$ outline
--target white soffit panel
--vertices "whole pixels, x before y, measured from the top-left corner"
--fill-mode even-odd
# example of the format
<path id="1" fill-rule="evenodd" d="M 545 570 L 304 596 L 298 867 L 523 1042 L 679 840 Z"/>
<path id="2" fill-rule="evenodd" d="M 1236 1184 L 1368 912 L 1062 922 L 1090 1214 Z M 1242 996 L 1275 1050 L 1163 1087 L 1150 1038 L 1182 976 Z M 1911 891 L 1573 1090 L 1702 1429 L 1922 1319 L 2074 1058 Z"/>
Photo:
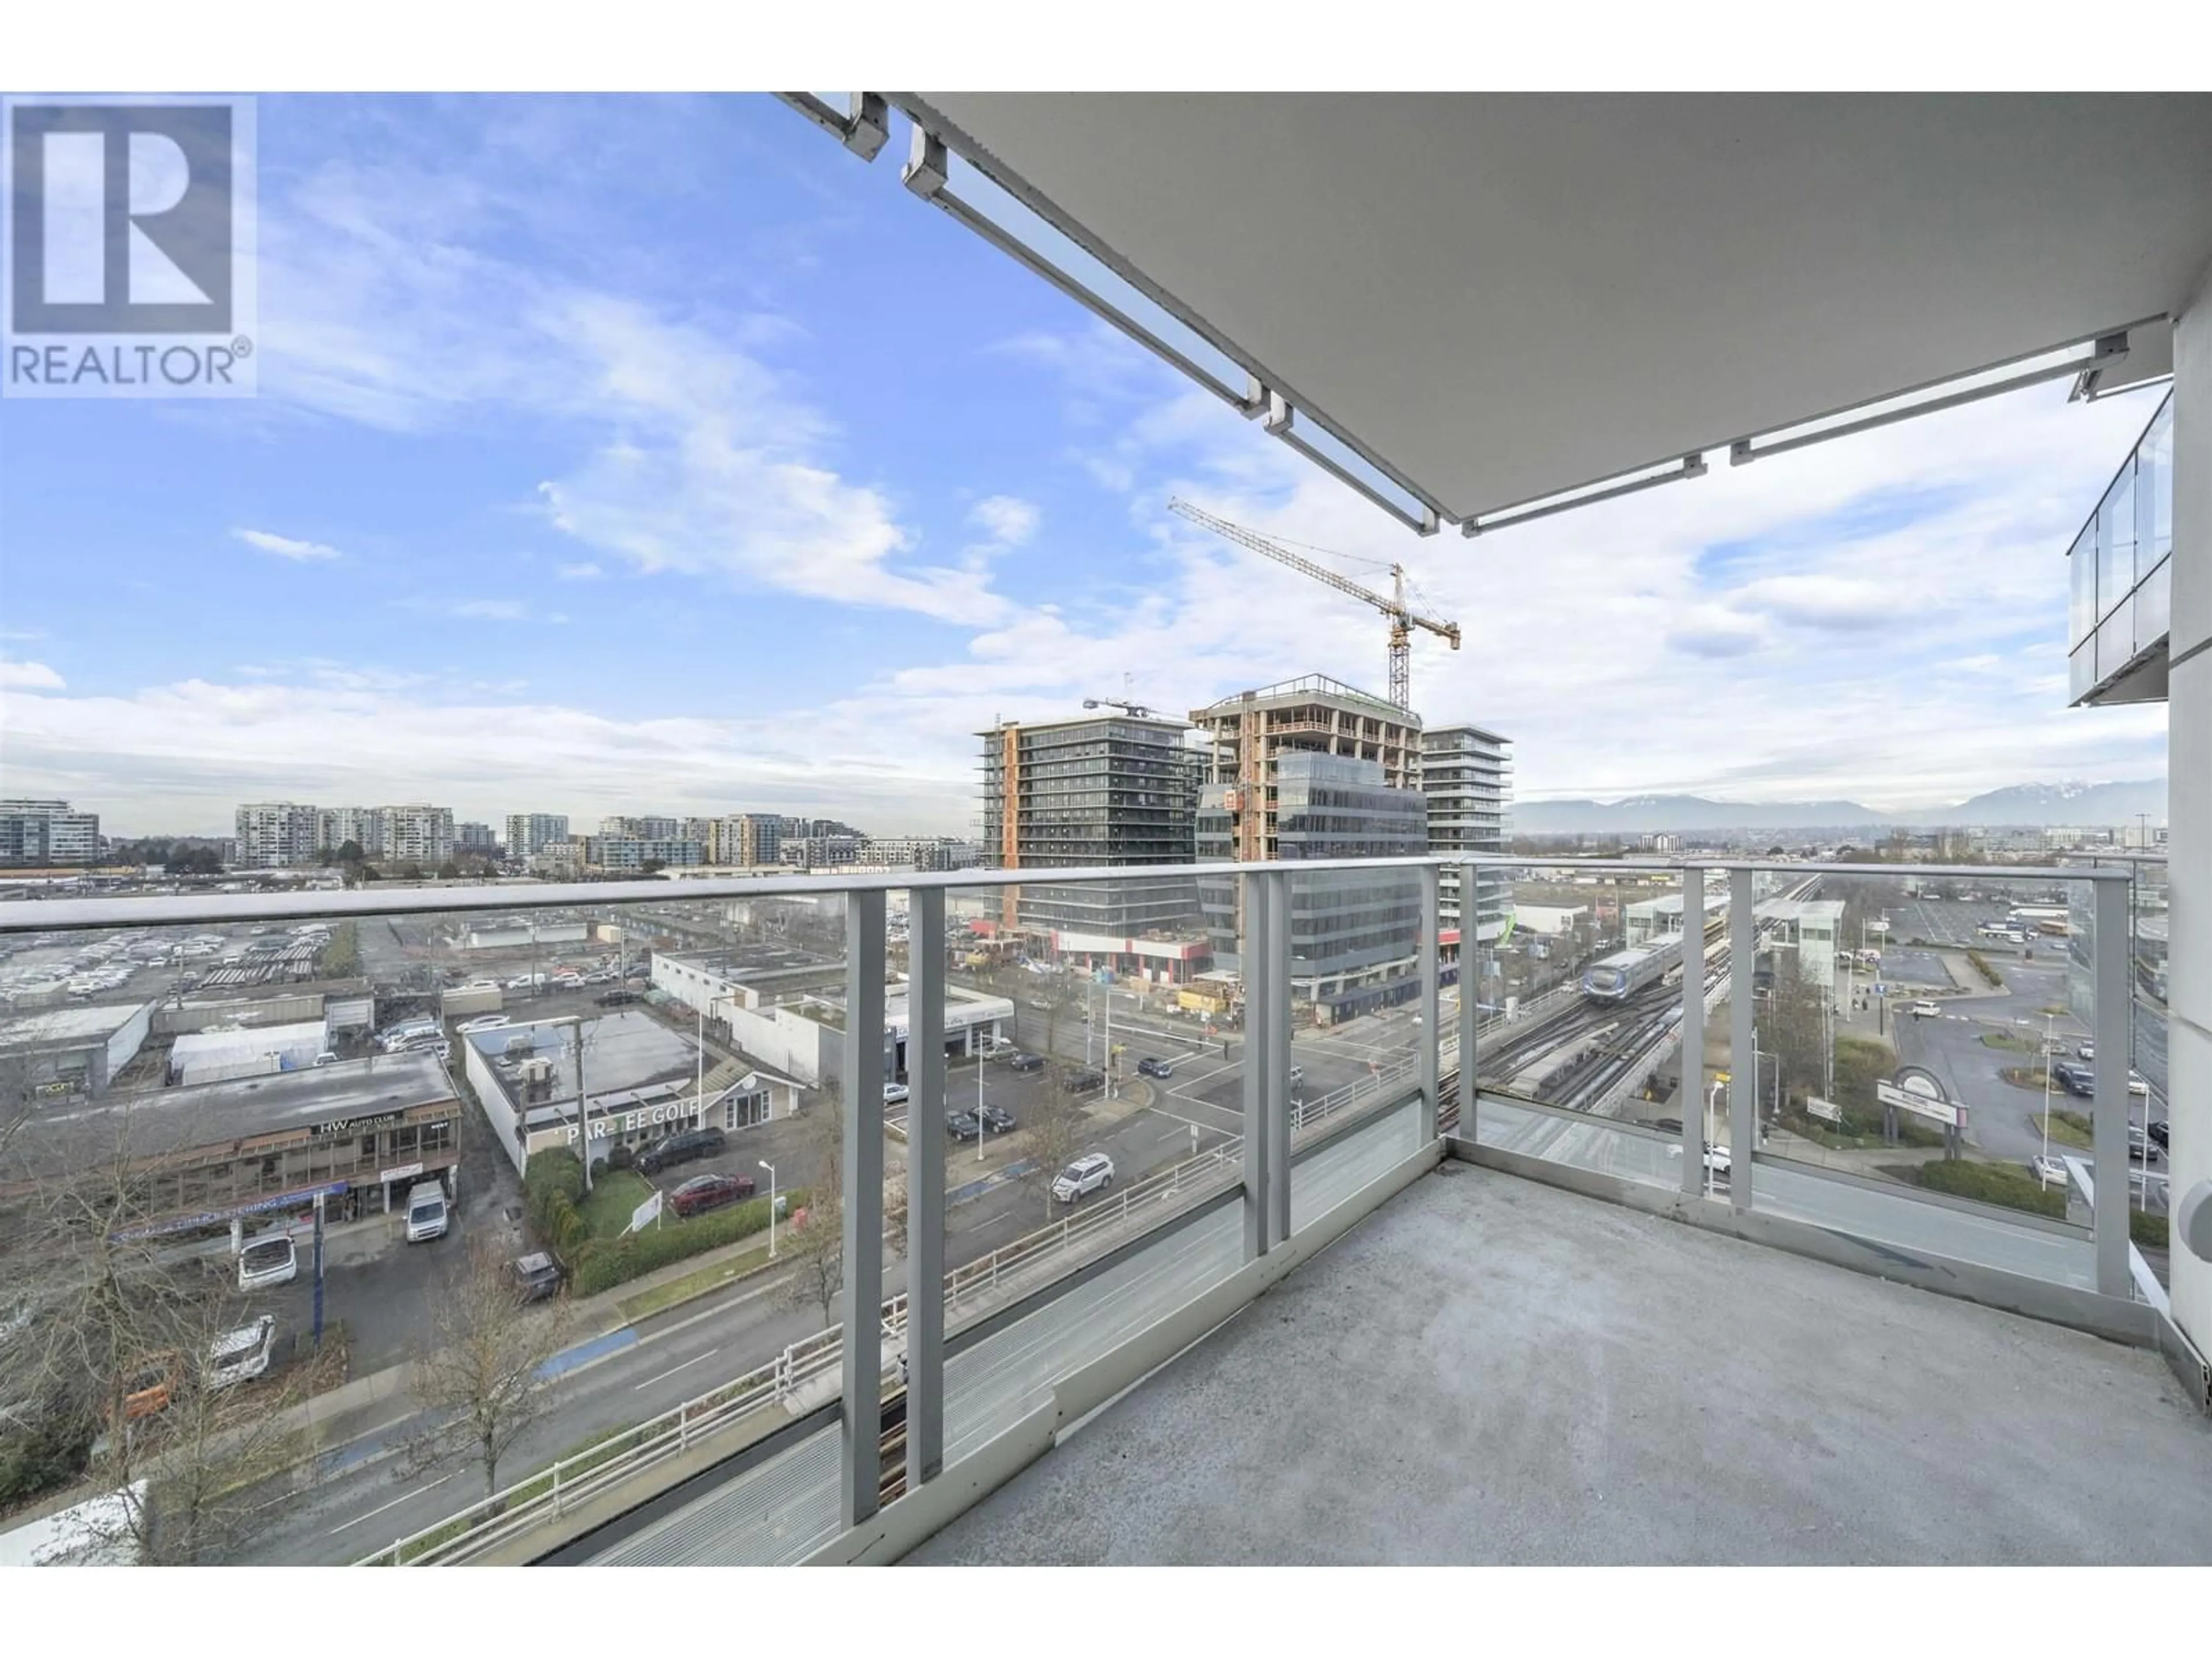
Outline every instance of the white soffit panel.
<path id="1" fill-rule="evenodd" d="M 2075 94 L 892 94 L 957 149 L 1222 345 L 1299 408 L 1333 425 L 1465 520 L 2105 334 L 2177 310 L 2212 259 L 2212 95 Z"/>

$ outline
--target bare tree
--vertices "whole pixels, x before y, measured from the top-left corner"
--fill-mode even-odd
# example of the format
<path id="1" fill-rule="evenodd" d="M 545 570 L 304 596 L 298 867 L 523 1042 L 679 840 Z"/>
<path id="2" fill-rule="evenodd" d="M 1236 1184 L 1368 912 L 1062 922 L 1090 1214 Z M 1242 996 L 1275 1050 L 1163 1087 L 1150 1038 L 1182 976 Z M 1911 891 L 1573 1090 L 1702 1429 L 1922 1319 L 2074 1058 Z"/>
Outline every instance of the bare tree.
<path id="1" fill-rule="evenodd" d="M 834 1200 L 823 1198 L 807 1207 L 804 1226 L 795 1226 L 787 1233 L 781 1255 L 791 1263 L 782 1291 L 785 1303 L 794 1308 L 818 1307 L 825 1329 L 836 1321 L 843 1283 L 843 1264 L 842 1212 Z"/>
<path id="2" fill-rule="evenodd" d="M 543 1367 L 566 1346 L 571 1322 L 565 1304 L 526 1304 L 503 1259 L 489 1239 L 475 1243 L 452 1270 L 436 1298 L 430 1330 L 413 1356 L 414 1392 L 432 1424 L 409 1444 L 407 1463 L 416 1470 L 466 1459 L 481 1470 L 487 1498 L 496 1492 L 500 1465 L 519 1438 L 553 1408 L 556 1385 L 543 1375 Z"/>
<path id="3" fill-rule="evenodd" d="M 1029 1155 L 1018 1179 L 1040 1195 L 1047 1220 L 1052 1218 L 1051 1185 L 1055 1177 L 1081 1151 L 1090 1134 L 1089 1124 L 1084 1111 L 1066 1096 L 1061 1068 L 1054 1067 L 1045 1095 L 1028 1116 L 1023 1131 Z"/>
<path id="4" fill-rule="evenodd" d="M 41 1480 L 81 1474 L 119 1499 L 110 1510 L 112 1538 L 146 1562 L 185 1564 L 225 1559 L 270 1523 L 284 1498 L 313 1476 L 290 1408 L 307 1392 L 305 1374 L 289 1368 L 274 1323 L 258 1320 L 239 1291 L 228 1253 L 209 1259 L 170 1224 L 176 1198 L 153 1131 L 126 1109 L 20 1110 L 21 1075 L 0 1079 L 0 1119 L 15 1128 L 0 1145 L 0 1250 L 6 1257 L 7 1340 L 0 1343 L 0 1397 L 31 1407 L 13 1426 L 45 1450 Z"/>

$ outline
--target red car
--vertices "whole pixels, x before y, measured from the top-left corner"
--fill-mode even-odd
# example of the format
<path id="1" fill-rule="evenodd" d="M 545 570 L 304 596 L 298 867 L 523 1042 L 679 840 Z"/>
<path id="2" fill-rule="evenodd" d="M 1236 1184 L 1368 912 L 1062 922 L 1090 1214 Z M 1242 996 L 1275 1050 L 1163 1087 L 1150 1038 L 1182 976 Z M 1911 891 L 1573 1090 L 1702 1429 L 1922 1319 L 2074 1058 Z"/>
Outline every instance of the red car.
<path id="1" fill-rule="evenodd" d="M 754 1196 L 756 1182 L 750 1176 L 709 1174 L 693 1177 L 676 1188 L 668 1200 L 678 1218 L 686 1218 Z"/>

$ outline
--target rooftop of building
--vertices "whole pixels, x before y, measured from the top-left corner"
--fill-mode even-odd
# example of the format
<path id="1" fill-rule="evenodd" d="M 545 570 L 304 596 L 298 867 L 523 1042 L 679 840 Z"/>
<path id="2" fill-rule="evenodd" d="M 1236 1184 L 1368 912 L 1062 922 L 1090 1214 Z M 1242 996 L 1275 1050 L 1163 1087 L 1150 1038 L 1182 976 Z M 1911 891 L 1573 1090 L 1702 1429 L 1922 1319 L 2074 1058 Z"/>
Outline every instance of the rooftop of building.
<path id="1" fill-rule="evenodd" d="M 22 1052 L 72 1043 L 105 1041 L 138 1017 L 149 1005 L 143 999 L 132 1001 L 62 1007 L 14 1015 L 0 1021 L 0 1053 Z"/>
<path id="2" fill-rule="evenodd" d="M 74 1146 L 111 1134 L 127 1134 L 134 1155 L 143 1156 L 261 1138 L 341 1120 L 375 1116 L 454 1099 L 454 1087 L 444 1067 L 431 1054 L 401 1054 L 179 1087 L 118 1092 L 53 1111 L 40 1111 L 31 1121 L 37 1142 L 64 1156 Z"/>
<path id="3" fill-rule="evenodd" d="M 1130 713 L 1118 708 L 1097 709 L 1042 720 L 1004 720 L 975 734 L 982 738 L 995 738 L 1010 731 L 1040 732 L 1108 722 L 1150 727 L 1167 735 L 1178 736 L 1188 729 L 1189 721 L 1147 709 L 1141 713 Z"/>
<path id="4" fill-rule="evenodd" d="M 1424 745 L 1441 746 L 1443 740 L 1471 737 L 1475 739 L 1503 747 L 1510 746 L 1512 740 L 1505 736 L 1469 722 L 1450 721 L 1424 726 Z"/>
<path id="5" fill-rule="evenodd" d="M 1316 674 L 1234 695 L 1192 713 L 1193 722 L 1225 720 L 1257 707 L 1318 701 L 1336 702 L 1417 730 L 1422 723 L 1419 714 L 1329 677 Z"/>
<path id="6" fill-rule="evenodd" d="M 555 1060 L 555 1090 L 574 1085 L 576 1032 L 583 1032 L 585 1085 L 593 1098 L 695 1073 L 698 1055 L 696 1044 L 641 1011 L 624 1010 L 584 1020 L 580 1027 L 565 1023 L 514 1024 L 468 1034 L 465 1039 L 494 1064 L 503 1080 L 511 1081 L 514 1066 L 526 1058 L 545 1057 Z"/>
<path id="7" fill-rule="evenodd" d="M 1449 1159 L 1225 1324 L 1081 1425 L 1042 1458 L 905 1559 L 919 1564 L 2139 1564 L 2212 1561 L 2212 1433 L 2157 1355 Z"/>

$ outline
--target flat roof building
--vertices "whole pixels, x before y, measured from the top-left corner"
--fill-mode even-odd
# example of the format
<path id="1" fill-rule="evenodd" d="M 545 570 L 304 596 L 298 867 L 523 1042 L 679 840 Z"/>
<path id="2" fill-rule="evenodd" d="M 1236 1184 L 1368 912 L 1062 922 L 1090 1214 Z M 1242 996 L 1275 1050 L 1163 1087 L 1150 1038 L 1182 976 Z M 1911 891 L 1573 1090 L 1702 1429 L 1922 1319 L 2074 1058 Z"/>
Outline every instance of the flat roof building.
<path id="1" fill-rule="evenodd" d="M 1200 759 L 1185 743 L 1186 725 L 1129 706 L 1118 712 L 1036 722 L 1003 722 L 983 732 L 981 859 L 986 866 L 1012 870 L 1188 864 L 1193 858 Z M 1071 886 L 1024 883 L 1003 889 L 1002 917 L 1008 927 L 1129 937 L 1194 936 L 1198 915 L 1196 890 L 1188 876 L 1154 878 L 1134 875 L 1123 881 Z"/>
<path id="2" fill-rule="evenodd" d="M 138 1053 L 150 1030 L 154 1006 L 150 1001 L 58 1007 L 11 1017 L 0 1023 L 0 1071 L 17 1074 L 8 1082 L 17 1082 L 34 1097 L 101 1094 Z"/>

